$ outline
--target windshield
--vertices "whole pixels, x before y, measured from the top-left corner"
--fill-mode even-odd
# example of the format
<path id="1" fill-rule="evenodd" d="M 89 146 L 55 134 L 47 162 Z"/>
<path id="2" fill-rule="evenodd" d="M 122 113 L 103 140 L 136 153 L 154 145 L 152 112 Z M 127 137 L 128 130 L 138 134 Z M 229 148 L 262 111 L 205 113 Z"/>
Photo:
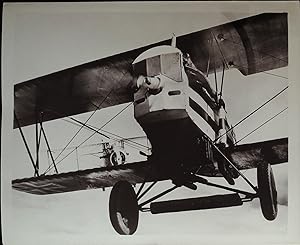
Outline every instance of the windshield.
<path id="1" fill-rule="evenodd" d="M 177 81 L 181 81 L 181 71 L 180 54 L 178 53 L 171 53 L 167 54 L 163 54 L 146 59 L 137 63 L 133 65 L 134 71 L 136 75 L 151 76 L 155 76 L 161 74 L 162 74 L 168 77 L 173 80 Z"/>

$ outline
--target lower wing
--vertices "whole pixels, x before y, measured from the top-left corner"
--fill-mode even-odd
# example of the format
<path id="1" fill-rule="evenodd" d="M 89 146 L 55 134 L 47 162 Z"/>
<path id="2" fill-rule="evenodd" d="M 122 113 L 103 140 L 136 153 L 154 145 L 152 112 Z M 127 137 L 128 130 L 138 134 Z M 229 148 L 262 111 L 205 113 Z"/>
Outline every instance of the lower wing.
<path id="1" fill-rule="evenodd" d="M 288 138 L 282 138 L 278 139 L 266 141 L 240 145 L 236 146 L 227 153 L 230 157 L 237 168 L 241 170 L 246 169 L 256 168 L 260 163 L 266 161 L 273 165 L 283 163 L 288 161 Z"/>
<path id="2" fill-rule="evenodd" d="M 169 178 L 169 176 L 164 176 L 159 173 L 146 161 L 142 162 L 139 162 L 110 167 L 105 167 L 89 169 L 72 172 L 36 177 L 12 180 L 12 185 L 13 189 L 33 194 L 43 195 L 91 189 L 100 188 L 111 187 L 117 182 L 123 180 L 129 181 L 131 184 L 142 183 L 146 178 L 146 182 L 165 180 Z M 288 161 L 288 138 L 279 139 L 236 146 L 226 153 L 231 159 L 237 168 L 241 170 L 246 169 L 255 168 L 261 163 L 266 161 L 272 164 L 276 164 L 283 163 Z"/>

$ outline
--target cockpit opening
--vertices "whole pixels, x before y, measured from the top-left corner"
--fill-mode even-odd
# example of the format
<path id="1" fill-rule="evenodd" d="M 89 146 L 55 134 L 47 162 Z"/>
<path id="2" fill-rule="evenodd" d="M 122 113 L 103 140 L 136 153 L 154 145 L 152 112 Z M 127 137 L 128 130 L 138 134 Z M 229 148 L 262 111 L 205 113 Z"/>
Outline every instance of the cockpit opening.
<path id="1" fill-rule="evenodd" d="M 182 80 L 182 69 L 181 54 L 178 52 L 174 53 L 170 53 L 162 54 L 147 58 L 138 62 L 134 64 L 133 65 L 134 74 L 137 76 L 154 77 L 160 75 L 166 76 L 167 77 L 177 82 L 183 81 Z"/>

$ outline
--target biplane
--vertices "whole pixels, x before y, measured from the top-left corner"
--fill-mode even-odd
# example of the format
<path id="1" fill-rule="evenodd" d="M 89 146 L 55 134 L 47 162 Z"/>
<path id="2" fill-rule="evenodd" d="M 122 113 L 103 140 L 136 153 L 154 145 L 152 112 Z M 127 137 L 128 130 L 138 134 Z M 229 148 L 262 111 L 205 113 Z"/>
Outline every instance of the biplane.
<path id="1" fill-rule="evenodd" d="M 223 80 L 220 87 L 212 88 L 207 78 L 208 74 L 224 73 L 227 69 L 237 69 L 245 76 L 288 66 L 288 33 L 286 13 L 266 13 L 245 18 L 221 25 L 165 40 L 57 72 L 14 85 L 14 128 L 19 130 L 34 171 L 33 177 L 12 180 L 12 189 L 38 195 L 43 195 L 99 188 L 112 187 L 109 203 L 109 214 L 112 225 L 118 234 L 133 234 L 137 229 L 140 212 L 163 213 L 238 206 L 257 197 L 260 201 L 262 213 L 267 220 L 274 220 L 277 215 L 277 193 L 271 165 L 288 162 L 288 138 L 283 138 L 247 144 L 238 144 L 234 132 L 235 125 L 231 125 L 227 117 L 227 107 L 222 95 Z M 125 163 L 120 152 L 115 154 L 110 166 L 59 173 L 56 164 L 56 159 L 51 155 L 51 163 L 56 172 L 52 174 L 40 174 L 38 153 L 35 159 L 21 129 L 26 126 L 35 125 L 36 152 L 38 152 L 42 136 L 51 152 L 43 124 L 50 121 L 88 112 L 95 112 L 103 108 L 125 103 L 134 104 L 134 117 L 145 133 L 151 144 L 151 154 L 141 153 L 148 159 L 144 161 Z M 182 187 L 197 190 L 197 184 L 212 186 L 230 191 L 230 194 L 176 200 L 160 201 L 156 200 L 176 189 Z M 154 185 L 162 180 L 172 180 L 173 187 L 145 200 L 141 201 Z M 241 171 L 253 168 L 257 168 L 257 186 L 252 183 Z M 233 187 L 237 178 L 243 178 L 253 191 L 240 190 Z M 224 178 L 226 186 L 210 182 L 209 177 Z M 97 133 L 101 133 L 101 128 L 91 127 L 87 122 L 77 122 Z M 132 185 L 140 184 L 137 193 Z M 273 97 L 279 96 L 286 88 Z M 146 187 L 147 182 L 152 183 Z"/>
<path id="2" fill-rule="evenodd" d="M 145 140 L 148 144 L 146 136 L 137 136 L 129 138 L 125 138 L 118 136 L 120 137 L 111 139 L 111 137 L 106 141 L 98 143 L 85 146 L 85 148 L 91 146 L 96 146 L 97 151 L 93 150 L 93 151 L 89 150 L 83 155 L 92 156 L 102 160 L 102 165 L 106 166 L 115 166 L 125 164 L 129 162 L 128 156 L 130 155 L 127 148 L 135 149 L 133 150 L 137 151 L 138 149 L 140 155 L 146 156 L 150 153 L 151 147 L 144 144 Z M 64 149 L 59 149 L 59 154 L 60 152 Z"/>
<path id="3" fill-rule="evenodd" d="M 100 159 L 104 159 L 105 161 L 105 165 L 108 166 L 114 166 L 124 164 L 126 163 L 126 155 L 128 155 L 128 154 L 124 149 L 124 143 L 123 141 L 119 141 L 114 143 L 107 142 L 100 144 L 101 148 L 100 151 L 91 153 L 88 153 L 92 156 L 98 157 Z"/>

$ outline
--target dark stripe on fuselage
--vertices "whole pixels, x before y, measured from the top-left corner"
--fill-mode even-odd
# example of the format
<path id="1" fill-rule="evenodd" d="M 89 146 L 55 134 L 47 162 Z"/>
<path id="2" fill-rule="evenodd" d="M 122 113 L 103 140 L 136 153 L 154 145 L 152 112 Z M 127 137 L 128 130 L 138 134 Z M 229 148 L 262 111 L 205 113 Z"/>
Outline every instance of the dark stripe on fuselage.
<path id="1" fill-rule="evenodd" d="M 201 84 L 196 81 L 191 81 L 193 80 L 189 79 L 189 87 L 195 91 L 196 93 L 200 95 L 213 111 L 215 111 L 217 106 L 216 103 L 214 103 L 209 95 L 203 90 L 203 86 L 201 86 Z"/>
<path id="2" fill-rule="evenodd" d="M 190 107 L 206 121 L 216 133 L 218 132 L 219 128 L 219 127 L 216 123 L 208 114 L 204 109 L 193 100 L 190 97 L 189 99 L 189 103 Z"/>

